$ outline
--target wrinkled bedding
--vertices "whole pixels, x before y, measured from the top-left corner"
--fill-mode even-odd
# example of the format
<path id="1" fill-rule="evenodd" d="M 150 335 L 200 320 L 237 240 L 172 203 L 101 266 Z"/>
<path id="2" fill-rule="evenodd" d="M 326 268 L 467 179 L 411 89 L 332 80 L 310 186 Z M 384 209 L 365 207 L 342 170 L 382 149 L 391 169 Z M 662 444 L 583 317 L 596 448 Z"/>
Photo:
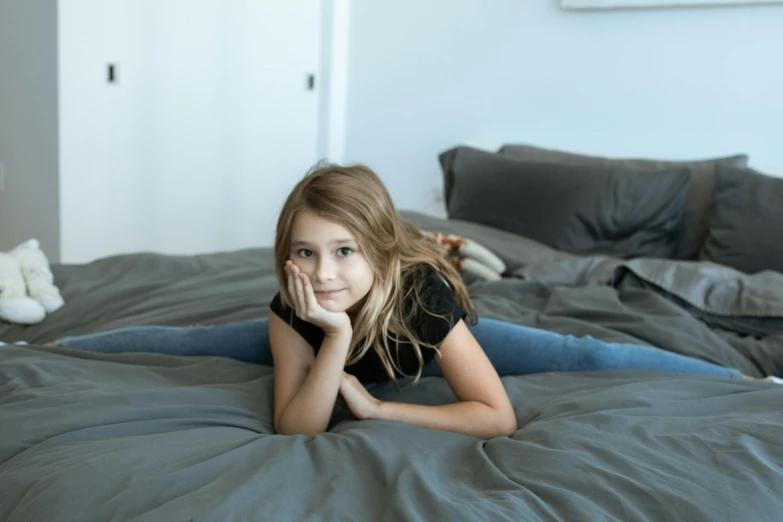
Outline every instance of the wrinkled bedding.
<path id="1" fill-rule="evenodd" d="M 503 378 L 520 426 L 516 434 L 487 441 L 388 421 L 355 421 L 346 410 L 336 409 L 329 431 L 312 440 L 272 434 L 272 369 L 217 357 L 188 358 L 149 354 L 93 354 L 39 346 L 58 337 L 140 324 L 217 324 L 264 316 L 277 286 L 269 249 L 255 249 L 198 256 L 124 255 L 82 265 L 55 265 L 54 274 L 68 304 L 35 327 L 0 324 L 0 341 L 27 341 L 30 345 L 0 347 L 0 521 L 107 520 L 172 521 L 293 520 L 635 520 L 656 521 L 779 520 L 783 485 L 783 387 L 762 382 L 650 372 L 607 372 L 544 374 Z M 777 273 L 748 279 L 696 264 L 674 266 L 660 260 L 635 265 L 605 258 L 575 259 L 520 237 L 407 212 L 406 217 L 421 227 L 471 237 L 496 252 L 516 276 L 498 282 L 472 282 L 469 290 L 480 315 L 565 333 L 653 346 L 739 369 L 749 375 L 783 374 L 783 343 Z M 370 392 L 383 399 L 440 405 L 456 400 L 443 379 L 429 378 L 414 386 L 373 385 Z"/>

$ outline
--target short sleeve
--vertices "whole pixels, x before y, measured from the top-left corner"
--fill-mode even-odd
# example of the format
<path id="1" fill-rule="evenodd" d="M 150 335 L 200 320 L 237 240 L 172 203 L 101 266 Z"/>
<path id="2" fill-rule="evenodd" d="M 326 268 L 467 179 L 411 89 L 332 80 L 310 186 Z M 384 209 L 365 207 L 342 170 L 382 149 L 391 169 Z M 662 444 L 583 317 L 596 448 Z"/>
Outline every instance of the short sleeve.
<path id="1" fill-rule="evenodd" d="M 293 309 L 284 305 L 280 293 L 277 293 L 270 304 L 270 310 L 277 315 L 288 324 L 307 341 L 317 354 L 324 337 L 324 333 L 322 329 L 314 324 L 301 319 L 298 317 Z"/>
<path id="2" fill-rule="evenodd" d="M 293 309 L 290 308 L 284 305 L 282 301 L 281 294 L 278 292 L 274 297 L 270 304 L 270 310 L 272 311 L 282 319 L 287 322 L 290 323 L 293 317 Z"/>
<path id="3" fill-rule="evenodd" d="M 421 311 L 414 326 L 420 340 L 438 347 L 446 338 L 456 324 L 467 315 L 458 305 L 453 288 L 448 284 L 446 279 L 438 274 L 434 269 L 428 267 L 422 280 L 421 295 L 422 304 L 426 311 Z"/>

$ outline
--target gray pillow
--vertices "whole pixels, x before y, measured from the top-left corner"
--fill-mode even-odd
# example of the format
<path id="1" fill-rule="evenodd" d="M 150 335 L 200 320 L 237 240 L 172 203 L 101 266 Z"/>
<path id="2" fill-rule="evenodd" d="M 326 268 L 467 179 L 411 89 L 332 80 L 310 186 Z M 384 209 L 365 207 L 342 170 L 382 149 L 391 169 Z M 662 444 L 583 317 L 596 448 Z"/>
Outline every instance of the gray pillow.
<path id="1" fill-rule="evenodd" d="M 702 253 L 702 258 L 751 274 L 766 270 L 772 270 L 783 273 L 783 179 L 765 175 L 749 168 L 735 168 L 719 166 L 717 170 L 714 193 L 713 213 L 709 231 L 709 236 Z"/>
<path id="2" fill-rule="evenodd" d="M 649 172 L 622 166 L 572 166 L 553 163 L 535 163 L 467 147 L 458 147 L 440 154 L 444 174 L 445 198 L 449 218 L 483 224 L 530 238 L 562 251 L 580 254 L 605 254 L 623 258 L 640 257 L 655 257 L 670 258 L 676 254 L 685 195 L 691 172 L 686 168 L 671 168 L 659 171 L 652 177 Z"/>
<path id="3" fill-rule="evenodd" d="M 667 161 L 652 159 L 622 158 L 611 158 L 570 153 L 525 145 L 504 145 L 499 152 L 526 161 L 546 163 L 558 163 L 581 166 L 621 166 L 647 170 L 657 170 L 672 167 L 688 167 L 693 169 L 685 203 L 683 227 L 677 258 L 696 260 L 706 240 L 709 227 L 713 186 L 716 165 L 743 167 L 747 166 L 748 159 L 747 155 L 736 155 L 727 157 L 687 161 Z"/>

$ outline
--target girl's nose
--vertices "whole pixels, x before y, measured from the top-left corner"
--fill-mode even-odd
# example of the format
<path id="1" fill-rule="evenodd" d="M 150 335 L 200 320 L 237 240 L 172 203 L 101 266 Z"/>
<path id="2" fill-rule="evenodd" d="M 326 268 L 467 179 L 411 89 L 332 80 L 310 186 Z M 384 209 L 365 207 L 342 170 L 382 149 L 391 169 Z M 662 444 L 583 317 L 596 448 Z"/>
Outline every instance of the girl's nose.
<path id="1" fill-rule="evenodd" d="M 321 283 L 329 281 L 335 279 L 336 269 L 334 264 L 331 260 L 320 258 L 315 268 L 313 275 L 313 279 Z"/>

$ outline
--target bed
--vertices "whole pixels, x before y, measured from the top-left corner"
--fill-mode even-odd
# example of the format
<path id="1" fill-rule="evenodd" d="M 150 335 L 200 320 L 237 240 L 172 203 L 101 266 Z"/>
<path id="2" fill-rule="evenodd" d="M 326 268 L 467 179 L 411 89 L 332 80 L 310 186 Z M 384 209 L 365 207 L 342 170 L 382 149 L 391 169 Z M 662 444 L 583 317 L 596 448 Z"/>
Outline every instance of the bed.
<path id="1" fill-rule="evenodd" d="M 335 410 L 328 432 L 313 438 L 274 435 L 272 425 L 273 369 L 217 357 L 188 358 L 150 354 L 95 354 L 40 346 L 58 337 L 135 325 L 219 324 L 265 316 L 277 287 L 271 249 L 253 249 L 192 256 L 170 256 L 148 253 L 115 256 L 80 265 L 53 265 L 53 273 L 67 304 L 37 325 L 26 327 L 0 323 L 0 340 L 29 344 L 0 346 L 0 521 L 89 521 L 390 520 L 484 520 L 751 521 L 780 520 L 783 494 L 783 386 L 756 381 L 652 372 L 602 372 L 543 374 L 503 378 L 520 426 L 513 436 L 486 440 L 387 421 L 356 421 L 344 408 Z M 480 315 L 559 332 L 654 346 L 735 368 L 750 376 L 783 375 L 783 276 L 776 270 L 748 273 L 713 261 L 578 251 L 495 226 L 458 218 L 456 210 L 449 220 L 406 211 L 404 217 L 423 229 L 462 235 L 480 242 L 503 259 L 509 269 L 501 281 L 469 281 L 470 294 Z M 418 386 L 373 385 L 370 391 L 380 399 L 442 405 L 456 400 L 443 379 L 426 377 Z"/>

